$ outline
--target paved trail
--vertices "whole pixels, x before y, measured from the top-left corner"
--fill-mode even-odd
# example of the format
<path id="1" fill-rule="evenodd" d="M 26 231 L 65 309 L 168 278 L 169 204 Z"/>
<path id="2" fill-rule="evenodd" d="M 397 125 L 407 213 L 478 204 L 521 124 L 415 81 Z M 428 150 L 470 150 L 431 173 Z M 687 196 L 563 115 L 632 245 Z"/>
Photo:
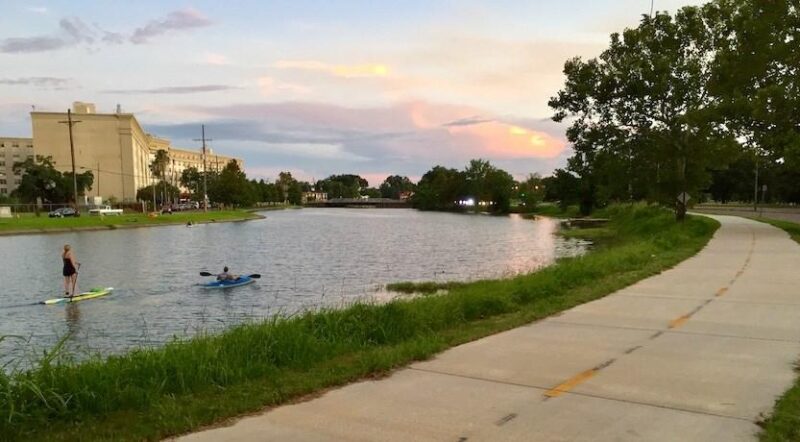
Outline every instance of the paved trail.
<path id="1" fill-rule="evenodd" d="M 257 440 L 316 441 L 428 440 L 441 441 L 743 441 L 756 439 L 758 417 L 771 410 L 775 399 L 790 386 L 794 377 L 793 364 L 800 354 L 800 247 L 777 228 L 741 218 L 719 216 L 722 226 L 702 252 L 668 271 L 600 299 L 539 322 L 454 348 L 431 360 L 414 364 L 384 380 L 360 382 L 330 392 L 319 398 L 239 420 L 233 426 L 200 432 L 179 439 L 187 441 L 253 441 Z"/>

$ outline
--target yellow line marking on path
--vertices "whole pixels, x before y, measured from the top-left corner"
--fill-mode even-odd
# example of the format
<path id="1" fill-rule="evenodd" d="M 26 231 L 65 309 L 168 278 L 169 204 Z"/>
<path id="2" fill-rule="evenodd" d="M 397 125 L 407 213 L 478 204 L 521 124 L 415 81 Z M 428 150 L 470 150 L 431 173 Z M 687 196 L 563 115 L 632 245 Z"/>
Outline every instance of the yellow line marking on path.
<path id="1" fill-rule="evenodd" d="M 722 287 L 716 292 L 716 296 L 718 297 L 722 296 L 728 291 L 728 287 Z"/>
<path id="2" fill-rule="evenodd" d="M 681 326 L 690 319 L 690 315 L 687 314 L 672 320 L 669 324 L 669 329 L 673 329 Z"/>
<path id="3" fill-rule="evenodd" d="M 564 393 L 569 391 L 578 385 L 593 377 L 596 373 L 598 369 L 590 369 L 578 374 L 552 389 L 544 393 L 544 395 L 550 398 L 557 397 Z"/>

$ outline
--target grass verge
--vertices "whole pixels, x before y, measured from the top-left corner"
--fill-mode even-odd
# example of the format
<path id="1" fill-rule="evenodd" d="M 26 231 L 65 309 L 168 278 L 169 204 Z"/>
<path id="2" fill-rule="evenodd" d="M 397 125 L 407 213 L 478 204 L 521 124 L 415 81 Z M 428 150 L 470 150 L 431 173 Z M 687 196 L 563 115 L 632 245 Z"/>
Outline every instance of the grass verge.
<path id="1" fill-rule="evenodd" d="M 62 360 L 55 354 L 47 355 L 34 370 L 0 375 L 0 433 L 12 440 L 156 440 L 220 421 L 233 416 L 284 403 L 307 394 L 369 376 L 378 376 L 416 360 L 425 359 L 449 347 L 531 322 L 600 297 L 668 268 L 699 251 L 719 225 L 711 219 L 692 217 L 682 224 L 674 223 L 672 213 L 651 207 L 629 206 L 608 209 L 610 237 L 584 257 L 565 259 L 541 271 L 508 279 L 480 281 L 453 287 L 447 295 L 422 297 L 380 305 L 355 305 L 347 309 L 311 312 L 292 318 L 276 318 L 262 323 L 242 325 L 218 335 L 173 342 L 160 349 L 134 351 L 128 354 L 78 363 Z"/>
<path id="2" fill-rule="evenodd" d="M 777 442 L 800 441 L 800 376 L 794 384 L 776 403 L 773 411 L 770 417 L 765 420 L 762 424 L 763 431 L 760 435 L 760 440 L 764 442 Z M 786 231 L 796 242 L 800 243 L 800 224 L 785 221 L 764 219 L 759 218 L 757 220 L 773 225 Z"/>
<path id="3" fill-rule="evenodd" d="M 190 221 L 198 223 L 207 222 L 218 222 L 259 218 L 259 215 L 243 210 L 231 210 L 227 211 L 193 212 L 176 212 L 171 215 L 161 215 L 154 217 L 150 217 L 146 214 L 138 213 L 126 214 L 118 216 L 94 216 L 84 215 L 80 217 L 56 218 L 48 218 L 46 213 L 39 217 L 28 215 L 17 218 L 0 219 L 0 233 L 4 232 L 25 233 L 67 229 L 107 228 L 111 229 L 122 226 L 137 226 L 175 224 L 184 224 Z"/>

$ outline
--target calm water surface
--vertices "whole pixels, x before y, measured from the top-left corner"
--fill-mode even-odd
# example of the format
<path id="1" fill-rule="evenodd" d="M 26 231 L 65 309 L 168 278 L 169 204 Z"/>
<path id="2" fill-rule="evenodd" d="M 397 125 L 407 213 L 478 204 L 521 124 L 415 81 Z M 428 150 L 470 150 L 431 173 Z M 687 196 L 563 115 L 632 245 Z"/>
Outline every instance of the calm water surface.
<path id="1" fill-rule="evenodd" d="M 307 209 L 267 212 L 266 219 L 248 222 L 117 230 L 96 232 L 0 237 L 0 334 L 20 337 L 0 342 L 0 361 L 26 361 L 32 350 L 49 348 L 62 336 L 69 334 L 68 346 L 76 355 L 117 353 L 133 347 L 160 344 L 176 336 L 181 338 L 202 331 L 214 331 L 245 321 L 281 313 L 286 314 L 321 305 L 338 305 L 363 297 L 387 296 L 380 290 L 386 283 L 410 280 L 468 280 L 511 275 L 551 264 L 556 258 L 584 253 L 586 243 L 555 237 L 556 222 L 548 219 L 532 221 L 515 216 L 501 217 L 424 212 L 399 209 Z M 59 295 L 62 289 L 60 250 L 65 243 L 71 244 L 82 265 L 78 285 L 82 291 L 96 286 L 115 286 L 114 294 L 105 298 L 67 305 L 46 306 L 29 304 Z M 199 271 L 219 272 L 227 264 L 234 273 L 259 273 L 263 276 L 256 284 L 229 290 L 204 290 L 197 285 L 207 279 L 198 276 Z"/>

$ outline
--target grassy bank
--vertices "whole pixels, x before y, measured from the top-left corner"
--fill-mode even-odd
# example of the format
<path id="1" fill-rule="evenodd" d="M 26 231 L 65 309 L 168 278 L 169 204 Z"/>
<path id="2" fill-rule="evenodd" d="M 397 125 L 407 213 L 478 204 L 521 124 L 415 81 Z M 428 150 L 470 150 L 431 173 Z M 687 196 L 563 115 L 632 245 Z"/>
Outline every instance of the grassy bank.
<path id="1" fill-rule="evenodd" d="M 55 218 L 49 218 L 46 213 L 38 218 L 32 214 L 26 214 L 18 218 L 0 218 L 0 233 L 26 233 L 48 231 L 56 231 L 74 229 L 109 228 L 155 225 L 176 224 L 185 224 L 190 221 L 197 223 L 210 222 L 218 222 L 259 218 L 256 214 L 243 210 L 230 210 L 228 211 L 214 211 L 204 212 L 200 211 L 182 212 L 176 212 L 171 215 L 160 215 L 153 217 L 140 213 L 125 214 L 118 216 L 92 216 L 86 215 L 79 217 Z"/>
<path id="2" fill-rule="evenodd" d="M 611 222 L 605 227 L 607 240 L 585 257 L 566 259 L 536 273 L 503 280 L 491 280 L 451 286 L 448 295 L 422 297 L 380 305 L 355 305 L 348 309 L 308 313 L 301 316 L 236 327 L 222 334 L 168 344 L 163 349 L 135 351 L 126 355 L 74 364 L 46 357 L 35 370 L 0 376 L 0 433 L 12 440 L 157 440 L 231 417 L 288 401 L 326 388 L 370 376 L 377 376 L 415 360 L 425 359 L 446 348 L 534 321 L 607 294 L 671 266 L 696 253 L 709 239 L 718 223 L 705 218 L 691 218 L 681 225 L 674 222 L 672 213 L 651 207 L 610 208 Z"/>
<path id="3" fill-rule="evenodd" d="M 768 442 L 777 442 L 800 441 L 800 377 L 795 382 L 794 386 L 790 389 L 777 401 L 772 414 L 767 420 L 763 422 L 763 430 L 760 436 L 761 441 Z M 785 230 L 796 242 L 800 243 L 800 224 L 783 221 L 759 219 L 759 221 L 765 222 Z"/>

